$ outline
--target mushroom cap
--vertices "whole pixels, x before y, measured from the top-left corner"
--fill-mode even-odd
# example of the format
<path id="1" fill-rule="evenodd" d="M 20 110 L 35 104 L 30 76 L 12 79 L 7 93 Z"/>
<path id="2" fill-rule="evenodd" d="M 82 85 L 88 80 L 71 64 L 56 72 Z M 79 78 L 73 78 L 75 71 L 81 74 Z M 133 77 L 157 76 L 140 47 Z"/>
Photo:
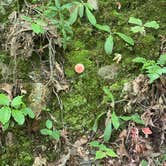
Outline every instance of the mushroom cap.
<path id="1" fill-rule="evenodd" d="M 76 64 L 75 67 L 75 72 L 80 74 L 80 73 L 84 72 L 85 68 L 83 64 Z"/>
<path id="2" fill-rule="evenodd" d="M 152 134 L 152 132 L 149 127 L 145 127 L 147 128 L 142 128 L 142 132 L 146 135 L 148 135 Z"/>

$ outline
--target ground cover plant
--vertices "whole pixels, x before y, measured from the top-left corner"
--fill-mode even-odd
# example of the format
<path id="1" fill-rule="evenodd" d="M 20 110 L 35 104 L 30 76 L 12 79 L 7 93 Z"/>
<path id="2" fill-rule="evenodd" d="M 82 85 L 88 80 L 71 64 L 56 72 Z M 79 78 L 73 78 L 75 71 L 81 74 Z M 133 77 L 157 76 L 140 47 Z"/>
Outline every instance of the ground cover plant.
<path id="1" fill-rule="evenodd" d="M 73 1 L 67 0 L 22 0 L 7 1 L 1 0 L 0 5 L 0 81 L 0 165 L 33 166 L 74 166 L 80 165 L 115 166 L 133 165 L 146 166 L 166 166 L 166 150 L 165 146 L 166 128 L 166 55 L 165 18 L 165 2 L 161 0 L 157 1 L 131 0 L 122 1 L 90 0 L 77 0 Z"/>

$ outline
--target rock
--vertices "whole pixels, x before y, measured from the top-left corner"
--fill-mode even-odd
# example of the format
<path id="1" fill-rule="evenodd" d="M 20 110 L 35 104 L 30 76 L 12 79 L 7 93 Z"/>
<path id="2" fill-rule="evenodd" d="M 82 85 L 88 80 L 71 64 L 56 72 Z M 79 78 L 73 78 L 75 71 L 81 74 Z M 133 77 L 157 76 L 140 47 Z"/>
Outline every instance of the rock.
<path id="1" fill-rule="evenodd" d="M 109 80 L 107 81 L 114 80 L 115 79 L 118 73 L 118 70 L 119 68 L 117 64 L 111 64 L 113 65 L 109 65 L 101 67 L 98 71 L 98 75 L 105 80 Z"/>

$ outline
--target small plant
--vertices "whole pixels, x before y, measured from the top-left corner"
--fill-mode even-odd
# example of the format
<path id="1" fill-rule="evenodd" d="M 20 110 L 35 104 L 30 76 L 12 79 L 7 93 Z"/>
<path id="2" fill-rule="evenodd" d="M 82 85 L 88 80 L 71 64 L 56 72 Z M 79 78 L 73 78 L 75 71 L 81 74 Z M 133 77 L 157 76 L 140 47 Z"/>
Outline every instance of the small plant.
<path id="1" fill-rule="evenodd" d="M 103 90 L 106 95 L 105 97 L 104 95 L 104 99 L 103 102 L 109 104 L 107 103 L 111 102 L 110 106 L 111 105 L 113 109 L 112 113 L 111 114 L 110 110 L 107 112 L 101 113 L 96 119 L 93 127 L 93 131 L 96 132 L 98 127 L 98 122 L 101 117 L 105 114 L 107 114 L 106 122 L 106 126 L 104 132 L 104 141 L 107 142 L 109 141 L 112 133 L 113 129 L 118 130 L 120 126 L 122 121 L 132 121 L 139 124 L 144 124 L 144 123 L 143 119 L 142 121 L 139 115 L 138 114 L 134 114 L 130 116 L 117 116 L 115 112 L 115 101 L 113 95 L 110 91 L 108 87 L 104 87 Z"/>
<path id="2" fill-rule="evenodd" d="M 0 94 L 0 121 L 2 125 L 2 129 L 4 130 L 8 129 L 9 126 L 11 121 L 13 120 L 19 124 L 19 125 L 23 125 L 25 121 L 25 117 L 28 115 L 30 118 L 34 118 L 35 116 L 33 112 L 30 108 L 26 107 L 25 103 L 22 100 L 23 96 L 18 96 L 14 98 L 11 101 L 8 96 L 4 94 Z"/>
<path id="3" fill-rule="evenodd" d="M 118 157 L 117 154 L 112 150 L 114 149 L 108 148 L 103 144 L 101 144 L 97 141 L 94 141 L 90 143 L 90 146 L 95 148 L 99 148 L 98 149 L 95 153 L 95 160 L 102 159 L 108 157 Z"/>
<path id="4" fill-rule="evenodd" d="M 58 130 L 54 130 L 53 127 L 53 122 L 52 121 L 48 119 L 45 124 L 46 128 L 40 130 L 41 134 L 44 135 L 48 136 L 53 139 L 58 140 L 59 140 L 60 136 L 60 132 Z"/>
<path id="5" fill-rule="evenodd" d="M 116 32 L 112 33 L 110 27 L 108 25 L 104 25 L 98 24 L 96 19 L 92 12 L 94 10 L 90 3 L 79 2 L 75 2 L 75 8 L 71 14 L 70 19 L 70 23 L 73 24 L 77 19 L 79 15 L 82 18 L 84 14 L 84 10 L 86 15 L 86 16 L 89 21 L 93 26 L 99 30 L 104 31 L 107 33 L 108 33 L 108 37 L 106 39 L 104 47 L 105 51 L 108 55 L 112 54 L 114 43 L 114 35 L 116 35 L 122 39 L 123 40 L 130 45 L 134 46 L 134 42 L 132 38 L 122 33 L 118 32 Z"/>
<path id="6" fill-rule="evenodd" d="M 143 64 L 142 69 L 142 71 L 145 71 L 150 80 L 150 83 L 153 83 L 156 79 L 160 78 L 161 75 L 166 73 L 166 67 L 163 66 L 166 64 L 166 54 L 162 54 L 158 60 L 157 61 L 156 63 L 154 60 L 148 60 L 142 57 L 138 57 L 132 60 L 134 61 L 132 62 L 141 63 Z"/>
<path id="7" fill-rule="evenodd" d="M 44 33 L 47 26 L 52 25 L 54 26 L 54 28 L 58 29 L 61 35 L 63 47 L 65 50 L 67 46 L 67 42 L 70 41 L 72 34 L 73 36 L 72 26 L 76 21 L 78 17 L 82 18 L 85 14 L 90 24 L 99 30 L 106 32 L 108 35 L 106 39 L 104 47 L 106 54 L 112 54 L 114 43 L 114 36 L 118 36 L 128 44 L 133 46 L 134 42 L 132 38 L 122 33 L 118 32 L 111 32 L 110 26 L 106 25 L 102 25 L 98 24 L 96 19 L 92 12 L 94 9 L 92 5 L 90 3 L 81 1 L 82 2 L 76 1 L 75 1 L 71 3 L 67 3 L 63 5 L 62 6 L 59 0 L 55 0 L 53 3 L 51 2 L 44 6 L 39 7 L 36 9 L 40 12 L 32 18 L 25 16 L 21 17 L 25 20 L 31 23 L 31 27 L 34 32 L 38 34 L 43 33 Z M 66 11 L 70 12 L 70 17 L 66 19 Z"/>
<path id="8" fill-rule="evenodd" d="M 138 33 L 138 32 L 142 34 L 143 35 L 147 34 L 146 33 L 146 30 L 144 29 L 149 28 L 158 29 L 159 28 L 159 24 L 155 21 L 149 21 L 144 24 L 143 25 L 142 20 L 134 17 L 130 17 L 129 21 L 128 22 L 132 24 L 135 24 L 135 26 L 131 27 L 131 31 L 134 33 Z"/>

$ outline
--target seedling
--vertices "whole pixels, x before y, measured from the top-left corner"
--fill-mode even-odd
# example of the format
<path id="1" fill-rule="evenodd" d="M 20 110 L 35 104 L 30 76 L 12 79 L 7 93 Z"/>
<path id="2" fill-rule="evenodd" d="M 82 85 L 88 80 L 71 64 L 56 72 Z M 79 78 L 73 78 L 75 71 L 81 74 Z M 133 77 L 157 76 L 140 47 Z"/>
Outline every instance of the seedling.
<path id="1" fill-rule="evenodd" d="M 44 135 L 48 136 L 53 139 L 58 140 L 59 140 L 60 136 L 60 132 L 58 130 L 54 130 L 53 127 L 53 122 L 52 121 L 48 119 L 45 124 L 46 128 L 40 130 L 41 134 Z"/>
<path id="2" fill-rule="evenodd" d="M 95 160 L 102 159 L 108 157 L 118 157 L 116 153 L 115 153 L 113 149 L 109 148 L 107 148 L 104 144 L 100 144 L 98 141 L 94 141 L 90 143 L 90 146 L 95 148 L 99 148 L 98 149 L 95 153 Z"/>
<path id="3" fill-rule="evenodd" d="M 35 116 L 33 112 L 30 108 L 26 107 L 25 103 L 22 100 L 23 96 L 18 96 L 11 100 L 8 96 L 4 94 L 0 94 L 0 121 L 2 124 L 2 129 L 4 130 L 8 129 L 10 122 L 14 120 L 14 122 L 18 123 L 19 125 L 23 125 L 25 121 L 25 117 L 28 116 L 33 119 Z"/>
<path id="4" fill-rule="evenodd" d="M 134 17 L 130 17 L 129 21 L 128 22 L 132 24 L 135 24 L 135 26 L 131 27 L 131 31 L 134 33 L 138 33 L 138 32 L 142 34 L 143 35 L 145 35 L 146 34 L 146 30 L 144 29 L 148 28 L 157 29 L 159 28 L 159 24 L 155 21 L 149 21 L 144 24 L 143 25 L 142 20 Z"/>
<path id="5" fill-rule="evenodd" d="M 150 83 L 152 83 L 159 78 L 160 78 L 161 75 L 166 73 L 166 67 L 163 66 L 166 64 L 166 54 L 162 54 L 158 60 L 157 61 L 156 63 L 154 60 L 148 60 L 144 58 L 140 57 L 138 57 L 132 60 L 134 61 L 132 62 L 141 63 L 143 64 L 142 69 L 142 71 L 146 71 L 145 72 L 149 78 L 150 79 Z"/>

